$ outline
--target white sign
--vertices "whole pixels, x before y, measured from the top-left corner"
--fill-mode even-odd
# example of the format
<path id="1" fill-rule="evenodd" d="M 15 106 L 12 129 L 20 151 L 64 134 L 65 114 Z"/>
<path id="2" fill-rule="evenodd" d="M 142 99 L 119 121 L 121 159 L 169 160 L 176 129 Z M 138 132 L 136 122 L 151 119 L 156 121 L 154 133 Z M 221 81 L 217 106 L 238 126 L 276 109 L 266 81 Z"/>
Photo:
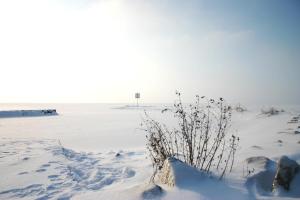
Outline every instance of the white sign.
<path id="1" fill-rule="evenodd" d="M 138 98 L 136 99 L 140 98 L 140 93 L 135 93 L 135 98 Z"/>

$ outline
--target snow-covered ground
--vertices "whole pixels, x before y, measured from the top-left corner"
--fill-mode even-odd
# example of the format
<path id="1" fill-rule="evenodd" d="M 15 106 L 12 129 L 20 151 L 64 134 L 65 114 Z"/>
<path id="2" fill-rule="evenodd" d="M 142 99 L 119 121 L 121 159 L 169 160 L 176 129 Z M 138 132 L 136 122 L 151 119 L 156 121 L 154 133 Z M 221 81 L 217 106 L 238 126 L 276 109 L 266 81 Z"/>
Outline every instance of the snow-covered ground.
<path id="1" fill-rule="evenodd" d="M 60 115 L 47 117 L 5 118 L 0 118 L 0 199 L 93 199 L 142 199 L 141 193 L 149 181 L 152 171 L 152 166 L 145 148 L 145 135 L 139 128 L 144 109 L 157 118 L 161 117 L 159 109 L 164 106 L 160 105 L 145 106 L 138 109 L 126 105 L 94 104 L 66 104 L 46 105 L 28 104 L 24 105 L 2 104 L 0 110 L 40 109 L 49 108 L 55 108 Z M 280 156 L 286 155 L 300 163 L 300 134 L 294 134 L 299 131 L 300 120 L 293 121 L 293 117 L 300 116 L 300 106 L 281 106 L 286 111 L 273 116 L 260 115 L 260 107 L 254 107 L 243 113 L 233 112 L 231 131 L 238 135 L 241 139 L 236 158 L 236 163 L 232 173 L 221 182 L 213 180 L 200 180 L 199 184 L 183 187 L 172 188 L 162 185 L 165 192 L 161 199 L 275 199 L 274 195 L 257 191 L 257 188 L 249 184 L 249 178 L 262 170 L 260 165 L 261 159 L 256 162 L 250 162 L 248 158 L 259 156 L 265 156 L 273 162 L 278 160 Z M 292 196 L 275 196 L 279 199 L 297 198 Z M 250 169 L 251 174 L 247 174 Z"/>

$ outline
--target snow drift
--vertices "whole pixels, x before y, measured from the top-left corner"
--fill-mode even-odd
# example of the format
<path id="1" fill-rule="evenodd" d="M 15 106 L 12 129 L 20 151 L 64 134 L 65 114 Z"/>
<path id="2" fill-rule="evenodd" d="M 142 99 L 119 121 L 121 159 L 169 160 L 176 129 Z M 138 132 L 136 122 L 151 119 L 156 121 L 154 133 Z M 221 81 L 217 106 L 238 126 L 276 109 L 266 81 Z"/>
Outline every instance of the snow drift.
<path id="1" fill-rule="evenodd" d="M 0 111 L 0 118 L 20 117 L 28 117 L 45 116 L 49 116 L 58 115 L 56 109 L 46 109 L 44 110 L 18 110 L 4 111 Z"/>

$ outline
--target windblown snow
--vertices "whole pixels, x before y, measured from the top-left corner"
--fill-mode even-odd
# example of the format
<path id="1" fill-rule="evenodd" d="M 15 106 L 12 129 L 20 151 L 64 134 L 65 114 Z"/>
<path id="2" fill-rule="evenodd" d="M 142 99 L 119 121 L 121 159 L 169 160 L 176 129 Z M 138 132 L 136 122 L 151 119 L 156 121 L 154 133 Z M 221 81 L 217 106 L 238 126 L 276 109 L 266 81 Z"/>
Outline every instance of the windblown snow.
<path id="1" fill-rule="evenodd" d="M 155 196 L 149 196 L 157 199 L 293 199 L 300 198 L 300 176 L 293 181 L 291 193 L 273 193 L 269 185 L 276 170 L 276 164 L 279 158 L 284 155 L 300 163 L 300 106 L 279 107 L 280 112 L 272 115 L 262 113 L 260 107 L 250 108 L 243 112 L 233 112 L 231 131 L 238 135 L 241 141 L 237 152 L 235 165 L 232 172 L 221 182 L 210 177 L 200 178 L 189 181 L 185 180 L 173 188 L 160 183 L 158 187 L 148 185 L 153 169 L 145 147 L 145 134 L 138 128 L 145 108 L 149 114 L 159 119 L 161 106 L 157 105 L 145 106 L 141 109 L 120 105 L 60 105 L 47 105 L 56 108 L 61 114 L 45 118 L 41 117 L 27 118 L 0 118 L 0 199 L 149 199 L 148 191 L 162 194 Z M 34 110 L 46 105 L 26 105 L 22 108 L 11 105 L 2 105 L 1 110 Z M 190 171 L 197 173 L 192 169 L 181 166 L 177 168 L 180 177 Z M 183 172 L 179 169 L 190 169 Z"/>

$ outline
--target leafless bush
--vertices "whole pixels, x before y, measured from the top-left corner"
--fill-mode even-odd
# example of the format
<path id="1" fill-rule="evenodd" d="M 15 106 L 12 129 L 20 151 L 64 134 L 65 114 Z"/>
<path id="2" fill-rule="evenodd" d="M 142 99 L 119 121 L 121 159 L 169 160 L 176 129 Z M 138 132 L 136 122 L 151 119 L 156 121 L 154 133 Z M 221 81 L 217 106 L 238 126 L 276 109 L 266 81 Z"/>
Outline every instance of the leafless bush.
<path id="1" fill-rule="evenodd" d="M 243 112 L 247 111 L 247 108 L 241 105 L 242 104 L 237 104 L 239 105 L 236 105 L 234 109 L 235 109 L 235 111 L 239 112 Z"/>
<path id="2" fill-rule="evenodd" d="M 232 170 L 236 150 L 238 144 L 239 138 L 233 135 L 227 137 L 228 130 L 231 120 L 231 115 L 230 108 L 225 102 L 223 98 L 220 98 L 217 102 L 213 99 L 209 99 L 203 96 L 202 97 L 196 96 L 196 101 L 192 104 L 185 106 L 182 102 L 180 92 L 175 92 L 178 98 L 175 102 L 172 109 L 164 109 L 161 113 L 166 113 L 171 112 L 172 116 L 177 120 L 177 125 L 171 129 L 168 126 L 153 119 L 146 113 L 141 127 L 147 132 L 147 145 L 153 165 L 156 171 L 161 169 L 165 160 L 169 157 L 174 157 L 182 161 L 207 173 L 211 173 L 213 169 L 220 172 L 220 180 L 224 177 L 225 173 Z"/>
<path id="3" fill-rule="evenodd" d="M 262 108 L 261 110 L 261 114 L 270 116 L 278 114 L 281 112 L 285 112 L 284 111 L 283 109 L 280 110 L 273 107 L 268 107 L 270 108 Z"/>

